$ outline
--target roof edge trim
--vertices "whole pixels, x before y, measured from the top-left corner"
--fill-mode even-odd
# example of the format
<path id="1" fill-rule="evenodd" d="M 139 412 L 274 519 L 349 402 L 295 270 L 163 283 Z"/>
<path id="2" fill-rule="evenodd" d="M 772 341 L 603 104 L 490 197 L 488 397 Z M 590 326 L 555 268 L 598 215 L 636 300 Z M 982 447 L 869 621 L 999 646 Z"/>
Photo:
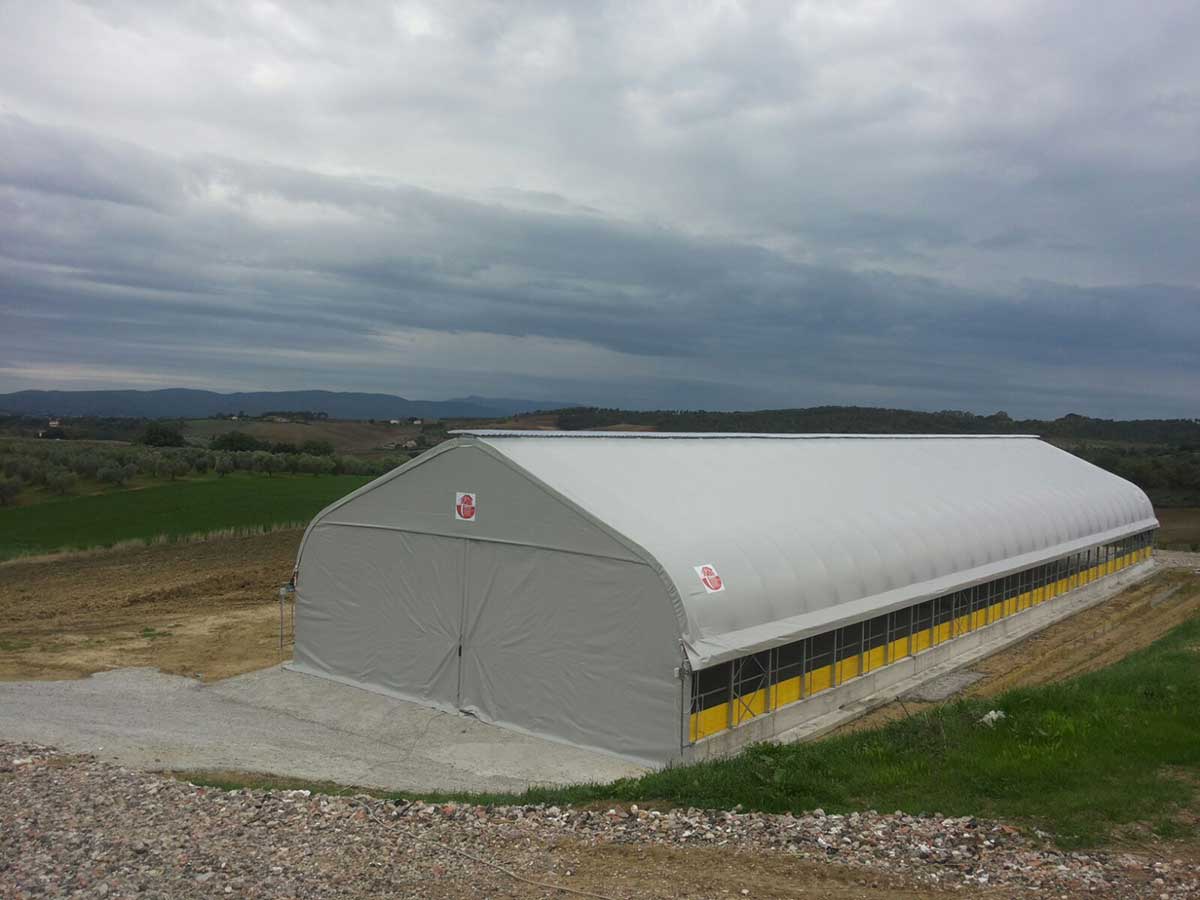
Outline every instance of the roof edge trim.
<path id="1" fill-rule="evenodd" d="M 1161 527 L 1156 518 L 1149 518 L 1037 551 L 1032 551 L 1002 560 L 829 607 L 813 613 L 804 613 L 734 631 L 700 637 L 685 644 L 693 668 L 700 669 L 865 620 L 1058 559 L 1078 551 Z"/>
<path id="2" fill-rule="evenodd" d="M 457 429 L 447 433 L 457 436 L 487 438 L 568 439 L 591 438 L 668 440 L 675 439 L 695 440 L 748 439 L 781 440 L 824 440 L 845 439 L 868 440 L 1038 440 L 1041 436 L 1034 434 L 871 434 L 849 433 L 752 433 L 724 432 L 649 432 L 627 431 L 551 431 L 484 429 Z"/>

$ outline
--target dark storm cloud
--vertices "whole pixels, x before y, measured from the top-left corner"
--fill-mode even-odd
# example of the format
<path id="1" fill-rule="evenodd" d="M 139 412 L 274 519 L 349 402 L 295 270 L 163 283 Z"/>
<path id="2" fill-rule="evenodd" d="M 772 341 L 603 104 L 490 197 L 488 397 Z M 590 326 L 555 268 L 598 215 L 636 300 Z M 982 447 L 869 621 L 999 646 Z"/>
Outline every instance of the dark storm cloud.
<path id="1" fill-rule="evenodd" d="M 351 14 L 272 4 L 133 12 L 119 4 L 13 9 L 0 74 L 0 387 L 193 385 L 386 389 L 415 396 L 487 393 L 636 405 L 749 406 L 843 402 L 1036 413 L 1195 414 L 1200 306 L 1197 61 L 1188 49 L 1198 17 L 1185 5 L 1144 13 L 1088 5 L 1088 33 L 1076 27 L 1085 7 L 945 11 L 810 5 L 708 10 L 685 17 L 647 5 L 572 13 L 530 5 L 514 16 L 489 7 L 363 6 Z"/>

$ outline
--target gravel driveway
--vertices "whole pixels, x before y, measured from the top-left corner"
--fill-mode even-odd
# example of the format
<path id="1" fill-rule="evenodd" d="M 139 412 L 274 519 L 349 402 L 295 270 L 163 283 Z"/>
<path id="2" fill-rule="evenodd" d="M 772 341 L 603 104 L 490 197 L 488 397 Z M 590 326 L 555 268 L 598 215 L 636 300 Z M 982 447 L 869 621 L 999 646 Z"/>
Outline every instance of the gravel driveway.
<path id="1" fill-rule="evenodd" d="M 435 806 L 351 797 L 312 796 L 305 791 L 218 791 L 27 744 L 0 743 L 0 897 L 61 896 L 119 897 L 544 897 L 578 895 L 607 898 L 747 896 L 764 897 L 913 898 L 947 890 L 958 896 L 1196 897 L 1200 891 L 1200 864 L 1119 854 L 1064 854 L 1037 848 L 1013 828 L 984 820 L 875 814 L 782 816 L 703 811 L 585 810 L 532 807 Z"/>
<path id="2" fill-rule="evenodd" d="M 488 725 L 467 716 L 448 713 L 276 667 L 209 684 L 148 669 L 120 669 L 77 680 L 0 683 L 0 738 L 38 742 L 132 766 L 174 770 L 230 770 L 269 773 L 389 790 L 520 791 L 531 785 L 611 780 L 645 770 L 625 760 Z"/>

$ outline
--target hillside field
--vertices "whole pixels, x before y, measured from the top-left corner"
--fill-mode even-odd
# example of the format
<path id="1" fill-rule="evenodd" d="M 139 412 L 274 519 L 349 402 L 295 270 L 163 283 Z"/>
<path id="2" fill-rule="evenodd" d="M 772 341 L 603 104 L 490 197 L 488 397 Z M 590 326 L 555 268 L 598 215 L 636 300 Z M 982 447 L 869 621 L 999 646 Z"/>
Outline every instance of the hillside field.
<path id="1" fill-rule="evenodd" d="M 331 442 L 336 453 L 367 457 L 393 453 L 395 445 L 417 438 L 421 431 L 420 426 L 406 424 L 390 425 L 385 422 L 377 422 L 342 420 L 327 420 L 280 422 L 257 420 L 198 419 L 185 421 L 183 433 L 189 443 L 205 447 L 217 436 L 234 431 L 245 433 L 261 441 L 300 444 L 314 440 Z"/>
<path id="2" fill-rule="evenodd" d="M 60 550 L 109 546 L 122 541 L 154 538 L 159 536 L 178 537 L 224 529 L 249 529 L 307 523 L 320 509 L 371 480 L 365 476 L 343 475 L 279 475 L 267 477 L 236 473 L 223 478 L 213 476 L 162 484 L 152 487 L 87 496 L 70 497 L 29 506 L 0 509 L 0 560 Z"/>

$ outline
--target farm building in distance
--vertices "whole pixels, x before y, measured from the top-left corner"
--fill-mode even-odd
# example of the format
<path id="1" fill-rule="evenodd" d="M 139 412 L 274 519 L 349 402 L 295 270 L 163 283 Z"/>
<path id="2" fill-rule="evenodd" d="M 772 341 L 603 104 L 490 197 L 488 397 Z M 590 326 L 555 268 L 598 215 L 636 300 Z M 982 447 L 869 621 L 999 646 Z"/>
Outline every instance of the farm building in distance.
<path id="1" fill-rule="evenodd" d="M 1071 599 L 1062 595 L 1149 558 L 1156 521 L 1149 499 L 1137 487 L 1033 437 L 750 435 L 467 431 L 324 509 L 310 524 L 298 553 L 295 668 L 543 736 L 657 763 L 728 751 L 750 739 L 765 739 L 882 685 L 995 642 Z"/>

